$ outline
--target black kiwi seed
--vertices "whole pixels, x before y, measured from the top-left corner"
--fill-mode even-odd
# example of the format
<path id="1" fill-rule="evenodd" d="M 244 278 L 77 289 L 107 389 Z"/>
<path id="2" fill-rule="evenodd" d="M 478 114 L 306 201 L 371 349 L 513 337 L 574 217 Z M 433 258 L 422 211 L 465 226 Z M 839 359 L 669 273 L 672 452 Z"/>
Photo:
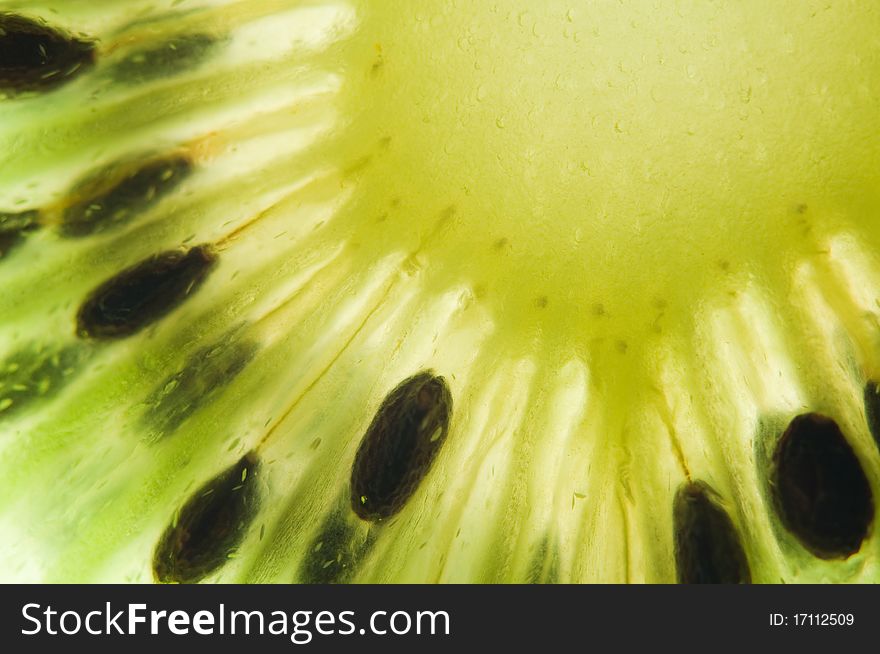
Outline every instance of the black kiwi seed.
<path id="1" fill-rule="evenodd" d="M 162 380 L 148 397 L 142 419 L 146 426 L 149 441 L 157 441 L 175 431 L 186 419 L 200 408 L 210 403 L 247 365 L 256 353 L 257 347 L 255 343 L 237 339 L 235 335 L 228 335 L 222 340 L 199 349 L 188 358 L 181 370 Z"/>
<path id="2" fill-rule="evenodd" d="M 704 481 L 686 482 L 678 489 L 673 502 L 674 551 L 678 583 L 685 584 L 742 584 L 752 583 L 747 559 L 737 531 L 730 517 L 721 504 L 716 494 Z"/>
<path id="3" fill-rule="evenodd" d="M 864 403 L 868 427 L 878 447 L 880 450 L 880 387 L 876 381 L 868 381 L 864 389 Z"/>
<path id="4" fill-rule="evenodd" d="M 857 457 L 838 426 L 831 418 L 815 413 L 807 413 L 794 418 L 778 441 L 773 455 L 770 487 L 775 507 L 784 526 L 797 537 L 804 547 L 821 559 L 846 558 L 859 550 L 873 520 L 874 506 L 872 494 L 865 474 Z"/>
<path id="5" fill-rule="evenodd" d="M 362 441 L 356 454 L 351 477 L 351 505 L 354 512 L 364 520 L 377 521 L 389 518 L 399 512 L 427 474 L 446 437 L 452 412 L 452 397 L 445 380 L 431 372 L 423 372 L 405 380 L 389 393 L 378 410 Z"/>
<path id="6" fill-rule="evenodd" d="M 165 316 L 191 295 L 205 279 L 216 261 L 216 255 L 209 246 L 202 245 L 186 250 L 167 251 L 150 257 L 110 278 L 92 291 L 80 307 L 77 317 L 77 333 L 81 338 L 104 339 L 122 338 L 134 334 Z"/>
<path id="7" fill-rule="evenodd" d="M 233 465 L 206 483 L 194 493 L 176 515 L 159 540 L 153 556 L 153 572 L 157 581 L 165 583 L 195 583 L 217 570 L 232 556 L 243 540 L 258 510 L 260 497 L 258 479 L 260 464 L 257 454 L 251 451 Z"/>
<path id="8" fill-rule="evenodd" d="M 0 13 L 0 92 L 12 95 L 28 92 L 39 92 L 51 90 L 73 79 L 95 62 L 94 44 L 88 41 L 80 40 L 63 33 L 40 21 L 9 13 Z"/>
<path id="9" fill-rule="evenodd" d="M 185 179 L 192 170 L 192 163 L 184 155 L 174 154 L 161 158 L 150 159 L 134 164 L 128 162 L 114 164 L 81 182 L 71 193 L 75 200 L 64 211 L 59 230 L 64 237 L 79 237 L 101 232 L 125 223 L 157 202 Z"/>

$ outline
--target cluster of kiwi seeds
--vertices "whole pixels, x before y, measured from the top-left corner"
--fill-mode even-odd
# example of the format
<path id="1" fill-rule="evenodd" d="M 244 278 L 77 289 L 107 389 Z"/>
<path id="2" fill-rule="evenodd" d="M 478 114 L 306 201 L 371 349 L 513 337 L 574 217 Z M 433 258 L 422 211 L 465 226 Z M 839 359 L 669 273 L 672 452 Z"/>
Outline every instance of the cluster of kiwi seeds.
<path id="1" fill-rule="evenodd" d="M 680 120 L 696 150 L 681 150 L 681 186 L 658 154 L 655 177 L 601 169 L 622 151 L 634 170 L 652 155 L 621 140 L 652 128 L 674 143 L 678 126 L 640 124 L 642 107 L 613 120 L 597 108 L 578 138 L 604 138 L 609 147 L 568 168 L 567 157 L 578 144 L 554 116 L 589 110 L 529 94 L 530 84 L 602 99 L 642 91 L 614 84 L 636 60 L 622 51 L 604 73 L 603 34 L 637 27 L 638 7 L 607 23 L 563 3 L 487 2 L 470 17 L 453 3 L 265 0 L 78 0 L 43 2 L 0 2 L 0 525 L 0 577 L 7 581 L 336 583 L 340 582 L 699 583 L 855 582 L 880 580 L 875 498 L 880 488 L 880 128 L 878 34 L 860 41 L 845 30 L 877 28 L 877 9 L 838 18 L 843 27 L 828 36 L 831 64 L 809 70 L 815 85 L 789 101 L 833 124 L 827 133 L 792 120 L 775 123 L 756 108 L 763 86 L 736 92 L 746 144 L 777 128 L 792 136 L 780 146 L 718 155 L 703 123 Z M 497 72 L 514 40 L 570 45 L 588 61 L 596 86 L 580 90 L 564 75 L 529 75 L 544 50 L 517 49 L 512 73 Z M 666 242 L 662 228 L 715 202 L 718 221 L 687 242 L 685 226 Z M 465 87 L 463 73 L 438 74 L 464 51 L 469 75 L 507 75 L 514 103 L 488 82 Z M 749 198 L 724 176 L 752 166 L 769 181 Z M 863 85 L 821 87 L 844 60 Z M 533 146 L 518 137 L 545 114 L 549 125 Z M 741 222 L 767 245 L 759 252 L 737 242 Z M 698 55 L 669 49 L 653 63 L 698 62 Z M 576 178 L 595 203 L 564 204 Z M 643 90 L 659 105 L 671 98 L 661 84 Z M 670 188 L 684 200 L 656 199 L 655 188 Z M 682 79 L 700 74 L 699 65 L 681 64 Z M 835 58 L 836 41 L 861 44 Z M 690 16 L 691 23 L 711 25 L 724 17 Z M 463 134 L 444 129 L 448 110 Z M 805 107 L 813 90 L 829 103 Z M 668 34 L 688 27 L 663 23 Z"/>

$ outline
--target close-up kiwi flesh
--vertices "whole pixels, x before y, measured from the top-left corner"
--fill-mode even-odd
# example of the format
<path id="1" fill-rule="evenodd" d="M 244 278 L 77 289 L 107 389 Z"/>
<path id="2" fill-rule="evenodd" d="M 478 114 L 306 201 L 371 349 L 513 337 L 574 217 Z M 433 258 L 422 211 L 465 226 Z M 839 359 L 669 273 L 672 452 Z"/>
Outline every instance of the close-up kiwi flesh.
<path id="1" fill-rule="evenodd" d="M 0 0 L 0 581 L 36 583 L 876 583 L 880 573 L 880 4 L 866 0 L 613 0 Z"/>

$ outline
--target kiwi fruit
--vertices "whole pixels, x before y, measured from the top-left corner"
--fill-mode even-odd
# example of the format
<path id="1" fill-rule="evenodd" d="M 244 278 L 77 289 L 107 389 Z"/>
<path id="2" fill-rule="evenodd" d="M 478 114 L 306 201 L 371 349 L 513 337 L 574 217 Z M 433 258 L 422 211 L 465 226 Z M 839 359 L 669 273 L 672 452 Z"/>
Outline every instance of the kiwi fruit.
<path id="1" fill-rule="evenodd" d="M 82 0 L 2 0 L 0 8 L 0 574 L 4 581 L 57 582 L 446 583 L 772 583 L 880 581 L 880 103 L 880 5 L 806 0 L 737 3 L 388 0 Z"/>

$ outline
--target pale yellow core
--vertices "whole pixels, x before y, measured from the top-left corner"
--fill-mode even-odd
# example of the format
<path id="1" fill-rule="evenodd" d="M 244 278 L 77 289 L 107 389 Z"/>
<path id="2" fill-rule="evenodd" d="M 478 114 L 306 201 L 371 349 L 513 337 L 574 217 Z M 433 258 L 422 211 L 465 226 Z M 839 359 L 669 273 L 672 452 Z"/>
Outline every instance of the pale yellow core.
<path id="1" fill-rule="evenodd" d="M 793 261 L 822 247 L 823 224 L 876 224 L 880 175 L 880 113 L 877 108 L 880 68 L 876 47 L 851 50 L 851 44 L 878 40 L 871 21 L 841 15 L 817 2 L 772 3 L 746 13 L 735 3 L 636 2 L 627 9 L 613 3 L 533 2 L 462 2 L 426 1 L 358 4 L 362 26 L 351 47 L 361 50 L 346 60 L 371 62 L 349 71 L 348 115 L 354 116 L 345 144 L 359 139 L 370 163 L 352 171 L 358 177 L 363 237 L 390 248 L 418 249 L 438 289 L 464 280 L 516 332 L 609 344 L 620 351 L 646 341 L 692 316 L 696 303 L 756 276 L 789 274 Z"/>

